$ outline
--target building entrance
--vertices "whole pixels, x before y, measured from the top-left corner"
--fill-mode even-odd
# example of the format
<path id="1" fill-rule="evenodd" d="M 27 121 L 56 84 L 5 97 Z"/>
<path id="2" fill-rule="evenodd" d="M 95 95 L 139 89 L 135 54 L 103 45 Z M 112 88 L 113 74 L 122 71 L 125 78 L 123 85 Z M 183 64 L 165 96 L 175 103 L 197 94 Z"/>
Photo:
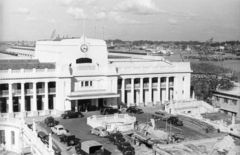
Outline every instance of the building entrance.
<path id="1" fill-rule="evenodd" d="M 87 111 L 91 111 L 91 100 L 90 99 L 87 99 L 83 100 L 78 100 L 78 111 L 84 112 Z"/>

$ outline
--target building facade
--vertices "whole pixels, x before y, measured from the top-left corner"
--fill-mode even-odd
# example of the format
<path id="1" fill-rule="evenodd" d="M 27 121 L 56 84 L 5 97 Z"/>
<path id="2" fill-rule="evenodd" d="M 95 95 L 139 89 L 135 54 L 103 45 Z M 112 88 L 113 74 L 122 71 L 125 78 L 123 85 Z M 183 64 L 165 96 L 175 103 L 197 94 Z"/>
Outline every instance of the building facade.
<path id="1" fill-rule="evenodd" d="M 219 106 L 221 112 L 231 115 L 237 115 L 235 116 L 240 117 L 240 84 L 238 83 L 236 83 L 234 88 L 233 89 L 228 91 L 224 90 L 218 90 L 213 92 L 213 98 L 212 96 L 213 104 Z"/>
<path id="2" fill-rule="evenodd" d="M 58 41 L 40 41 L 36 43 L 35 55 L 34 59 L 8 59 L 0 60 L 1 67 L 0 70 L 0 87 L 1 117 L 7 117 L 34 116 L 54 114 L 59 114 L 66 110 L 93 111 L 105 106 L 120 106 L 121 104 L 142 106 L 143 105 L 153 105 L 162 103 L 172 100 L 190 100 L 190 73 L 191 75 L 190 63 L 186 62 L 170 62 L 161 57 L 147 56 L 125 53 L 108 53 L 106 44 L 103 40 L 89 39 L 83 36 L 79 39 L 65 39 Z M 122 54 L 131 58 L 109 59 L 108 56 L 121 56 Z"/>
<path id="3" fill-rule="evenodd" d="M 8 58 L 0 59 L 0 118 L 4 119 L 24 117 L 52 115 L 61 115 L 65 110 L 89 111 L 97 110 L 105 106 L 119 107 L 122 105 L 152 106 L 158 104 L 163 104 L 172 100 L 178 101 L 190 99 L 190 79 L 191 71 L 189 62 L 171 62 L 161 57 L 157 57 L 128 52 L 118 52 L 112 53 L 107 51 L 107 47 L 106 42 L 102 40 L 90 39 L 83 36 L 81 38 L 75 39 L 66 39 L 55 41 L 37 41 L 33 59 L 21 58 L 17 59 Z M 19 140 L 20 128 L 13 123 L 9 125 L 9 121 L 0 121 L 1 125 L 0 130 L 0 143 L 6 142 L 7 148 L 19 152 Z"/>

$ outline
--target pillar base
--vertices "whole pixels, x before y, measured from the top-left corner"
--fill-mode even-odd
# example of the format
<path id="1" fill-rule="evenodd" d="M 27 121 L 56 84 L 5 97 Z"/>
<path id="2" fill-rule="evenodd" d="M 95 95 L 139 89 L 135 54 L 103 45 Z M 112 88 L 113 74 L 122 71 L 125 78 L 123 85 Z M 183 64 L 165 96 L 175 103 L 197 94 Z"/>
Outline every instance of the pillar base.
<path id="1" fill-rule="evenodd" d="M 39 112 L 38 114 L 38 111 L 32 111 L 32 116 L 38 116 Z"/>
<path id="2" fill-rule="evenodd" d="M 143 103 L 139 103 L 139 107 L 144 107 L 144 103 L 142 102 Z"/>
<path id="3" fill-rule="evenodd" d="M 28 116 L 27 115 L 27 113 L 28 112 L 25 111 L 21 112 L 21 116 L 24 117 Z"/>
<path id="4" fill-rule="evenodd" d="M 44 110 L 44 115 L 49 115 L 50 114 L 49 110 Z"/>
<path id="5" fill-rule="evenodd" d="M 14 118 L 14 113 L 8 113 L 8 117 L 10 118 Z"/>
<path id="6" fill-rule="evenodd" d="M 160 101 L 156 101 L 156 104 L 154 105 L 158 106 L 162 103 Z"/>
<path id="7" fill-rule="evenodd" d="M 133 103 L 130 103 L 129 106 L 135 106 L 137 104 Z"/>
<path id="8" fill-rule="evenodd" d="M 154 106 L 153 102 L 148 102 L 147 106 Z"/>

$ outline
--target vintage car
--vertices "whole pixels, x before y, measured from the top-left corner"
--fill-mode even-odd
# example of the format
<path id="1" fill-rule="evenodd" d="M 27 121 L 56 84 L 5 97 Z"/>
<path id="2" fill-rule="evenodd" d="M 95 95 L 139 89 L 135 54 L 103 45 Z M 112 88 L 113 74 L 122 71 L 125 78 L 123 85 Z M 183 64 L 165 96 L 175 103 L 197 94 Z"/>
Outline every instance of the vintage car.
<path id="1" fill-rule="evenodd" d="M 75 136 L 76 135 L 69 134 L 71 133 L 68 133 L 64 134 L 60 135 L 59 139 L 60 137 L 60 142 L 64 142 L 63 143 L 67 144 L 67 146 L 71 146 L 76 145 L 76 144 L 78 141 Z"/>
<path id="2" fill-rule="evenodd" d="M 114 145 L 116 145 L 116 143 L 118 140 L 123 138 L 123 135 L 119 132 L 115 133 L 113 133 L 109 134 L 108 139 L 109 137 L 109 141 L 113 142 Z"/>
<path id="3" fill-rule="evenodd" d="M 105 107 L 101 109 L 100 110 L 100 114 L 105 115 L 119 113 L 120 113 L 122 112 L 118 110 L 120 109 L 116 109 L 112 107 Z"/>
<path id="4" fill-rule="evenodd" d="M 117 150 L 118 148 L 122 153 L 125 152 L 125 154 L 127 150 L 129 154 L 130 153 L 134 155 L 135 153 L 134 149 L 129 142 L 121 142 L 123 143 L 119 143 L 121 144 L 117 146 Z"/>
<path id="5" fill-rule="evenodd" d="M 75 118 L 81 118 L 85 116 L 79 111 L 78 112 L 72 111 L 68 110 L 70 111 L 64 111 L 64 113 L 60 116 L 64 119 Z"/>
<path id="6" fill-rule="evenodd" d="M 59 124 L 59 122 L 54 119 L 54 118 L 50 116 L 44 119 L 46 120 L 44 120 L 45 124 L 49 127 L 52 127 Z"/>
<path id="7" fill-rule="evenodd" d="M 131 113 L 135 113 L 139 114 L 143 113 L 143 110 L 138 108 L 139 107 L 134 106 L 130 106 L 130 107 L 126 109 L 126 112 Z"/>
<path id="8" fill-rule="evenodd" d="M 58 136 L 64 134 L 68 133 L 69 131 L 65 129 L 62 125 L 57 125 L 53 127 L 51 127 L 51 129 L 53 134 L 57 134 Z"/>
<path id="9" fill-rule="evenodd" d="M 94 134 L 99 136 L 100 137 L 107 137 L 108 135 L 108 133 L 104 127 L 98 127 L 91 129 L 91 134 Z"/>

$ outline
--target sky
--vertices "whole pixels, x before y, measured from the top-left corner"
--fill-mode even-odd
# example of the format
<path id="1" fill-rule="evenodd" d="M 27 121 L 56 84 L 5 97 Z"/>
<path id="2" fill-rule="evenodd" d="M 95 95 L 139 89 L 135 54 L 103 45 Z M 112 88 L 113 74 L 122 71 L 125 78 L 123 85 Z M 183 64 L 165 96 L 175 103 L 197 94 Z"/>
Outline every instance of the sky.
<path id="1" fill-rule="evenodd" d="M 0 0 L 0 41 L 11 41 L 24 40 L 33 41 L 41 39 L 50 39 L 52 32 L 56 29 L 56 34 L 61 36 L 75 37 L 79 37 L 84 33 L 88 38 L 107 39 L 118 39 L 131 41 L 136 40 L 169 41 L 205 41 L 211 38 L 215 41 L 240 40 L 240 0 Z"/>

